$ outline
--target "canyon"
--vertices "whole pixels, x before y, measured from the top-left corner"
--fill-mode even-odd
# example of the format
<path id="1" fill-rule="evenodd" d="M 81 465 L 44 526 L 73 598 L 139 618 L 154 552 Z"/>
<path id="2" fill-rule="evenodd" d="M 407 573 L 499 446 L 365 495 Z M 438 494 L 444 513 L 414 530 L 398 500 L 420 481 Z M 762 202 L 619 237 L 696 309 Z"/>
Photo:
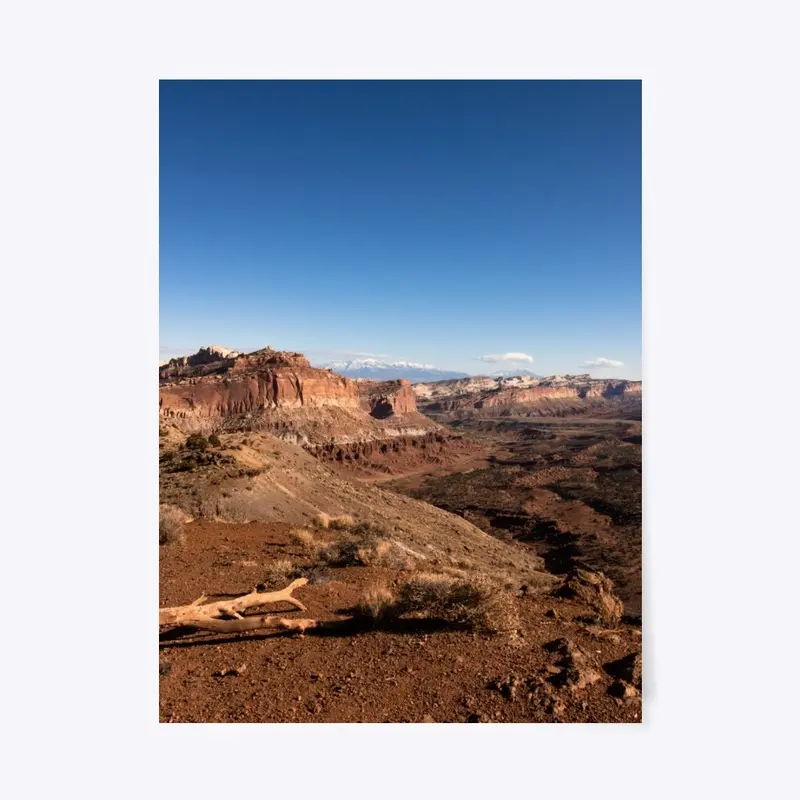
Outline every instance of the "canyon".
<path id="1" fill-rule="evenodd" d="M 178 629 L 161 631 L 162 721 L 311 721 L 632 722 L 641 720 L 641 677 L 618 664 L 641 663 L 641 382 L 591 379 L 588 375 L 476 377 L 411 385 L 407 380 L 354 380 L 312 365 L 302 353 L 264 348 L 248 354 L 214 345 L 159 366 L 159 477 L 161 506 L 184 521 L 182 542 L 160 548 L 161 605 L 184 604 L 211 590 L 245 594 L 266 575 L 302 576 L 307 583 L 298 593 L 320 631 L 287 638 L 277 632 L 231 635 Z M 405 619 L 387 626 L 358 617 L 365 597 L 390 596 L 408 582 L 433 580 L 467 587 L 490 586 L 514 606 L 513 627 L 498 635 L 477 634 L 441 619 Z M 348 563 L 320 561 L 319 554 L 363 530 L 378 540 L 377 557 L 358 556 Z M 356 699 L 347 689 L 362 678 Z"/>

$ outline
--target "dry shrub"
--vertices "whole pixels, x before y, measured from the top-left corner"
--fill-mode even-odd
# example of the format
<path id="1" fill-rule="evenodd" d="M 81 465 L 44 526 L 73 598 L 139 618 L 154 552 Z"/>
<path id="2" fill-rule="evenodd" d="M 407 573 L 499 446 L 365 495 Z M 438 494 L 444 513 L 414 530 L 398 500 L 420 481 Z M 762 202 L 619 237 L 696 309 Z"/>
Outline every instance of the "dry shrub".
<path id="1" fill-rule="evenodd" d="M 312 521 L 312 526 L 318 528 L 324 529 L 328 529 L 330 525 L 331 521 L 331 517 L 324 513 L 319 513 Z"/>
<path id="2" fill-rule="evenodd" d="M 317 560 L 321 549 L 323 548 L 323 544 L 317 540 L 310 530 L 303 528 L 293 528 L 290 533 L 290 538 L 293 543 L 300 546 L 309 556 L 313 560 Z"/>
<path id="3" fill-rule="evenodd" d="M 284 588 L 293 580 L 303 575 L 302 571 L 294 565 L 292 561 L 288 559 L 281 559 L 271 562 L 266 566 L 264 576 L 259 587 L 259 591 L 270 591 Z"/>
<path id="4" fill-rule="evenodd" d="M 341 515 L 333 517 L 323 512 L 318 514 L 312 521 L 311 524 L 314 528 L 337 530 L 348 530 L 356 525 L 356 520 L 350 515 Z"/>
<path id="5" fill-rule="evenodd" d="M 359 562 L 366 566 L 382 567 L 397 570 L 410 571 L 416 568 L 417 561 L 393 541 L 385 539 L 380 539 L 373 543 L 359 547 L 356 554 Z"/>
<path id="6" fill-rule="evenodd" d="M 184 526 L 185 518 L 183 512 L 175 506 L 167 505 L 162 505 L 159 509 L 159 545 L 178 544 L 182 544 L 185 540 Z"/>
<path id="7" fill-rule="evenodd" d="M 347 516 L 331 519 L 326 517 L 330 530 L 342 531 L 344 535 L 340 538 L 330 542 L 319 541 L 312 530 L 305 528 L 294 528 L 291 533 L 293 543 L 300 545 L 312 561 L 336 567 L 347 566 L 377 566 L 403 570 L 413 569 L 416 563 L 409 553 L 388 538 L 386 530 L 375 524 L 363 522 L 355 523 L 352 517 Z M 315 527 L 319 528 L 321 523 L 315 522 Z"/>
<path id="8" fill-rule="evenodd" d="M 203 519 L 214 520 L 218 515 L 219 510 L 217 498 L 209 494 L 205 494 L 196 499 L 195 508 L 195 516 Z"/>
<path id="9" fill-rule="evenodd" d="M 376 624 L 392 618 L 396 615 L 396 598 L 390 589 L 384 586 L 373 586 L 364 593 L 357 604 L 357 611 L 359 615 L 376 623 Z"/>
<path id="10" fill-rule="evenodd" d="M 356 565 L 371 566 L 394 566 L 402 569 L 400 562 L 392 558 L 393 545 L 386 537 L 386 531 L 379 526 L 369 523 L 362 522 L 350 527 L 343 538 L 327 544 L 322 547 L 319 554 L 320 559 L 332 566 L 352 566 Z M 403 564 L 407 559 L 403 557 Z"/>
<path id="11" fill-rule="evenodd" d="M 367 566 L 387 566 L 394 548 L 391 542 L 387 540 L 378 540 L 376 542 L 361 546 L 357 549 L 356 556 L 361 563 Z"/>
<path id="12" fill-rule="evenodd" d="M 216 510 L 216 519 L 226 523 L 233 523 L 244 524 L 250 521 L 249 516 L 243 507 L 234 499 L 227 501 L 222 507 L 218 502 Z"/>
<path id="13" fill-rule="evenodd" d="M 419 573 L 402 583 L 395 592 L 393 601 L 388 600 L 388 595 L 378 596 L 374 589 L 357 606 L 361 614 L 376 621 L 381 620 L 385 623 L 402 616 L 439 620 L 489 633 L 495 633 L 516 631 L 520 623 L 515 603 L 512 597 L 484 575 L 460 577 L 445 574 Z"/>
<path id="14" fill-rule="evenodd" d="M 361 548 L 358 541 L 354 539 L 345 539 L 320 545 L 316 555 L 318 560 L 331 566 L 351 566 L 363 564 L 359 552 Z"/>

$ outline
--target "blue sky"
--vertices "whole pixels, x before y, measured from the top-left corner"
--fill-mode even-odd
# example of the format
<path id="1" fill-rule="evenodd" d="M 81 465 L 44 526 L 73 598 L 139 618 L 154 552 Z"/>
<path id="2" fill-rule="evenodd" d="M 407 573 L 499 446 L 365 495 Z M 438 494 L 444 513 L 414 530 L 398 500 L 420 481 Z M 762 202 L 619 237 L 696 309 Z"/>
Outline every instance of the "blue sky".
<path id="1" fill-rule="evenodd" d="M 162 360 L 212 343 L 249 351 L 265 346 L 302 351 L 316 363 L 372 353 L 478 374 L 521 365 L 542 374 L 589 372 L 597 376 L 641 378 L 641 87 L 639 81 L 165 81 L 160 87 L 160 328 Z M 522 353 L 534 359 L 486 362 L 479 358 Z M 599 359 L 622 362 L 624 366 L 585 366 Z"/>

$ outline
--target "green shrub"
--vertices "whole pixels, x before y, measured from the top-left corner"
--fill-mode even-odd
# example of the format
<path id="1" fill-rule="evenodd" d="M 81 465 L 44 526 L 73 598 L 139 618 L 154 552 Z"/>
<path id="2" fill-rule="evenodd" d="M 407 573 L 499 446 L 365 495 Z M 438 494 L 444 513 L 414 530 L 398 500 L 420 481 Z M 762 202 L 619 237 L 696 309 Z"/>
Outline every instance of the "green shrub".
<path id="1" fill-rule="evenodd" d="M 209 442 L 202 434 L 191 434 L 186 441 L 185 446 L 189 449 L 203 451 L 207 449 Z"/>
<path id="2" fill-rule="evenodd" d="M 212 446 L 217 447 L 221 447 L 221 442 L 219 438 L 216 434 L 212 434 L 208 439 L 208 443 Z"/>

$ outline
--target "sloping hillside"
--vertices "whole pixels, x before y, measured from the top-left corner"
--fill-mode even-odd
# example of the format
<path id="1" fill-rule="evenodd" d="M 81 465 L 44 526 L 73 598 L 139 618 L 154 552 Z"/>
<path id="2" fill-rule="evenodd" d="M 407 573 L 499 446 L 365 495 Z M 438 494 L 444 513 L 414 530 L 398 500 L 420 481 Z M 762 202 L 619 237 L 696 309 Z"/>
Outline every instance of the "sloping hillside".
<path id="1" fill-rule="evenodd" d="M 266 432 L 219 433 L 220 446 L 198 451 L 186 446 L 187 436 L 177 428 L 162 427 L 160 454 L 161 502 L 181 507 L 191 518 L 242 521 L 256 520 L 305 525 L 321 513 L 332 516 L 349 515 L 390 527 L 395 537 L 406 546 L 422 554 L 431 565 L 455 565 L 466 563 L 482 569 L 510 571 L 515 577 L 547 583 L 547 576 L 533 575 L 543 568 L 543 561 L 526 547 L 501 542 L 461 518 L 423 502 L 372 486 L 349 482 L 303 449 Z"/>

